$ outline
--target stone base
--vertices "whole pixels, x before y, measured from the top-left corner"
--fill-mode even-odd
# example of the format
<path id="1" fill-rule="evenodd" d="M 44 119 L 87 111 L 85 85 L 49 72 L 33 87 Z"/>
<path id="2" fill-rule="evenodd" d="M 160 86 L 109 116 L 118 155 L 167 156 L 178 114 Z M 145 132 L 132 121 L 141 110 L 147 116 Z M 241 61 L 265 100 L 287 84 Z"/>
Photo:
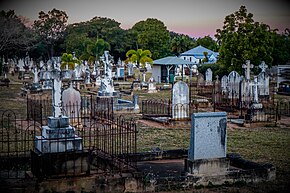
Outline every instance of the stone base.
<path id="1" fill-rule="evenodd" d="M 228 158 L 218 158 L 214 159 L 203 159 L 191 161 L 190 159 L 185 160 L 185 171 L 186 171 L 191 174 L 196 175 L 205 175 L 209 176 L 214 175 L 222 175 L 226 174 L 229 168 L 229 161 L 226 159 Z"/>
<path id="2" fill-rule="evenodd" d="M 48 177 L 65 176 L 69 176 L 84 175 L 89 173 L 89 162 L 88 156 L 89 158 L 89 153 L 86 151 L 69 152 L 55 153 L 48 153 L 44 154 L 36 150 L 35 151 L 31 151 L 31 170 L 33 174 L 34 175 L 39 178 Z"/>
<path id="3" fill-rule="evenodd" d="M 37 150 L 42 153 L 51 153 L 62 152 L 77 151 L 82 150 L 82 138 L 75 136 L 75 138 L 56 139 L 47 139 L 42 136 L 36 136 L 35 145 L 36 150 Z"/>
<path id="4" fill-rule="evenodd" d="M 262 109 L 263 107 L 264 106 L 260 103 L 255 103 L 251 105 L 251 108 L 254 109 Z"/>

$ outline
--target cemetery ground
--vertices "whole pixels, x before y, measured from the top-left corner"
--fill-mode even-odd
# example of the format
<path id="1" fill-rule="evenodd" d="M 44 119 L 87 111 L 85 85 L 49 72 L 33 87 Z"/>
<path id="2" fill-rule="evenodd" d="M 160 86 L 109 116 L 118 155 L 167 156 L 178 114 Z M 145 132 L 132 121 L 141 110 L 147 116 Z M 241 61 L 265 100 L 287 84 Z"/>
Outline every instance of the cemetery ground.
<path id="1" fill-rule="evenodd" d="M 276 180 L 271 182 L 267 182 L 255 184 L 239 184 L 224 186 L 219 186 L 199 187 L 188 192 L 262 192 L 287 192 L 290 188 L 290 117 L 281 117 L 276 126 L 274 122 L 261 124 L 256 123 L 239 126 L 234 124 L 228 123 L 227 132 L 227 153 L 239 153 L 244 159 L 260 163 L 272 163 L 276 168 Z M 155 148 L 159 148 L 162 150 L 183 149 L 187 149 L 189 145 L 190 135 L 190 126 L 183 125 L 171 126 L 147 120 L 143 120 L 141 114 L 135 115 L 131 114 L 127 116 L 135 118 L 138 124 L 137 143 L 137 151 L 140 152 L 150 151 Z M 0 87 L 0 109 L 9 109 L 15 111 L 20 114 L 26 114 L 26 97 L 20 96 L 22 84 L 16 77 L 9 77 L 11 81 L 9 87 Z M 160 99 L 169 99 L 171 94 L 169 90 L 164 90 L 153 94 L 148 94 L 147 91 L 134 91 L 134 94 L 140 94 L 139 103 L 145 99 L 157 98 Z M 290 100 L 289 96 L 277 95 L 276 100 L 286 98 Z M 187 192 L 181 189 L 180 192 Z M 127 98 L 131 98 L 131 96 L 126 96 Z"/>

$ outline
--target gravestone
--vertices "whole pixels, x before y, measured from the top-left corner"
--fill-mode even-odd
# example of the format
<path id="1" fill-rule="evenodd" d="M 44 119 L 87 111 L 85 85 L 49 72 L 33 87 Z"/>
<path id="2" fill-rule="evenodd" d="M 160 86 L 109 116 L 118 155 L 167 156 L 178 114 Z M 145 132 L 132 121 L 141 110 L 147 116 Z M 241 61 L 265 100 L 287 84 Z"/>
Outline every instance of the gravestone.
<path id="1" fill-rule="evenodd" d="M 244 78 L 242 79 L 241 88 L 241 97 L 243 108 L 248 108 L 251 106 L 249 106 L 252 101 L 252 87 L 249 81 Z"/>
<path id="2" fill-rule="evenodd" d="M 200 87 L 201 86 L 205 85 L 204 75 L 200 73 L 199 73 L 197 77 L 197 83 Z"/>
<path id="3" fill-rule="evenodd" d="M 71 83 L 69 87 L 70 88 L 65 89 L 62 94 L 62 103 L 63 107 L 64 115 L 70 118 L 72 123 L 76 122 L 77 118 L 80 114 L 81 104 L 81 97 L 80 92 L 73 88 L 73 84 Z"/>
<path id="4" fill-rule="evenodd" d="M 221 89 L 223 93 L 226 93 L 227 91 L 228 77 L 225 75 L 224 75 L 221 80 Z"/>
<path id="5" fill-rule="evenodd" d="M 128 63 L 127 68 L 128 72 L 128 76 L 133 76 L 134 72 L 134 65 L 132 63 Z"/>
<path id="6" fill-rule="evenodd" d="M 263 107 L 261 103 L 259 103 L 258 92 L 258 87 L 259 85 L 257 76 L 255 76 L 254 79 L 253 83 L 251 83 L 253 92 L 253 103 L 251 107 L 251 108 L 256 109 L 262 109 L 262 107 Z"/>
<path id="7" fill-rule="evenodd" d="M 61 89 L 62 83 L 59 70 L 53 70 L 52 79 L 53 77 L 53 90 L 52 97 L 53 115 L 48 118 L 48 125 L 42 127 L 42 136 L 36 136 L 35 147 L 39 152 L 44 153 L 53 153 L 60 152 L 75 151 L 82 150 L 82 138 L 78 137 L 75 133 L 75 128 L 69 125 L 69 119 L 67 116 L 63 116 L 62 110 Z"/>
<path id="8" fill-rule="evenodd" d="M 205 75 L 206 79 L 206 85 L 212 85 L 212 78 L 213 74 L 211 69 L 209 67 L 206 71 Z"/>
<path id="9" fill-rule="evenodd" d="M 229 163 L 226 159 L 227 141 L 227 116 L 226 112 L 208 112 L 206 113 L 193 113 L 192 117 L 192 121 L 190 141 L 190 146 L 188 152 L 188 169 L 189 173 L 194 174 L 213 174 L 217 175 L 225 173 L 229 167 Z"/>
<path id="10" fill-rule="evenodd" d="M 172 118 L 175 119 L 185 119 L 189 118 L 189 90 L 188 86 L 185 82 L 179 81 L 173 85 L 172 94 Z"/>
<path id="11" fill-rule="evenodd" d="M 153 78 L 154 77 L 151 77 L 148 82 L 148 93 L 156 93 L 157 92 L 156 87 L 156 83 Z"/>
<path id="12" fill-rule="evenodd" d="M 261 70 L 261 71 L 258 76 L 258 80 L 257 80 L 259 84 L 258 87 L 258 95 L 261 96 L 269 96 L 269 77 L 267 73 L 266 72 L 267 67 L 268 69 L 268 64 L 267 66 L 263 60 L 262 62 L 259 66 Z"/>
<path id="13" fill-rule="evenodd" d="M 112 76 L 112 65 L 111 60 L 113 59 L 111 55 L 110 56 L 109 51 L 104 51 L 104 53 L 101 59 L 103 61 L 104 67 L 104 77 L 101 81 L 101 84 L 98 92 L 98 96 L 116 96 L 117 94 L 116 90 L 115 92 Z"/>
<path id="14" fill-rule="evenodd" d="M 240 76 L 236 71 L 232 71 L 228 76 L 228 88 L 227 86 L 228 93 L 228 97 L 231 99 L 235 99 L 239 98 L 239 88 L 240 80 Z"/>

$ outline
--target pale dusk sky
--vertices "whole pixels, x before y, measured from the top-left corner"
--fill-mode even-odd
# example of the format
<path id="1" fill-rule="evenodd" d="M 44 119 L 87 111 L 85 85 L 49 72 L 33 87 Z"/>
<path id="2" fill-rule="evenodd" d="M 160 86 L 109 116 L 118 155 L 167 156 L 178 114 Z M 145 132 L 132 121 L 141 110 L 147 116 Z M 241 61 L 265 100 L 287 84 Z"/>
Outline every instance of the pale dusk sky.
<path id="1" fill-rule="evenodd" d="M 48 12 L 54 8 L 65 11 L 69 18 L 68 22 L 72 23 L 91 20 L 94 16 L 107 17 L 113 19 L 120 23 L 123 29 L 131 28 L 135 23 L 148 18 L 155 18 L 163 22 L 167 26 L 168 30 L 178 33 L 186 34 L 192 37 L 202 37 L 209 35 L 213 37 L 217 29 L 222 28 L 225 17 L 239 9 L 241 5 L 245 5 L 249 13 L 253 13 L 255 21 L 267 24 L 273 29 L 277 28 L 282 33 L 286 27 L 290 29 L 290 3 L 286 0 L 9 0 L 5 0 L 0 2 L 0 10 L 8 11 L 9 9 L 14 10 L 17 15 L 25 16 L 31 20 L 36 20 L 40 11 Z"/>

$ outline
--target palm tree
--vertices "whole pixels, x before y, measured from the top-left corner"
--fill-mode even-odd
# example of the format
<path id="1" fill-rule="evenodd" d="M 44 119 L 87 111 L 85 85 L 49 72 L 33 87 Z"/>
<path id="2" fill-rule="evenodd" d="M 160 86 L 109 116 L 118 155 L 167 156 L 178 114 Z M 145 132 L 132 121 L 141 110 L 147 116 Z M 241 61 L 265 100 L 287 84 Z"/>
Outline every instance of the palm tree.
<path id="1" fill-rule="evenodd" d="M 90 61 L 95 60 L 95 61 L 99 60 L 100 56 L 103 55 L 104 51 L 106 50 L 110 50 L 110 44 L 104 40 L 103 39 L 99 39 L 95 42 L 87 45 L 87 53 L 91 54 L 89 55 L 91 56 L 87 59 Z"/>
<path id="2" fill-rule="evenodd" d="M 66 69 L 68 66 L 68 69 L 73 70 L 74 70 L 76 62 L 77 63 L 79 63 L 79 60 L 77 58 L 73 57 L 73 55 L 72 54 L 64 53 L 63 52 L 61 59 L 62 63 L 61 64 L 61 69 Z"/>
<path id="3" fill-rule="evenodd" d="M 153 60 L 151 59 L 152 53 L 148 50 L 136 49 L 138 50 L 130 50 L 126 53 L 127 61 L 128 63 L 129 61 L 133 63 L 136 62 L 137 67 L 140 68 L 140 67 L 145 68 L 145 64 L 147 63 L 152 64 Z M 141 67 L 140 65 L 141 63 Z"/>

